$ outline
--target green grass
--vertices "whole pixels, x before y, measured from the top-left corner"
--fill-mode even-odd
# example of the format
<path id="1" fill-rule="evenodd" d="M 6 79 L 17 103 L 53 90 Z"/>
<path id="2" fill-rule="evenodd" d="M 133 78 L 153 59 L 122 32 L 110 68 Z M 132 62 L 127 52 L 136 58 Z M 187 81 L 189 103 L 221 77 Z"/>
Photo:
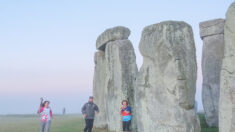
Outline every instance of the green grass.
<path id="1" fill-rule="evenodd" d="M 204 114 L 199 114 L 201 128 L 201 132 L 219 132 L 218 128 L 216 127 L 209 127 L 206 122 Z"/>
<path id="2" fill-rule="evenodd" d="M 7 116 L 0 116 L 0 132 L 39 132 L 40 128 L 40 121 L 38 116 L 32 115 L 11 115 Z M 54 116 L 51 126 L 51 132 L 83 132 L 84 125 L 84 121 L 81 116 L 77 115 L 72 115 L 62 116 L 56 115 L 58 116 Z M 95 129 L 92 131 L 97 132 L 105 132 L 107 131 L 101 130 L 95 130 Z"/>
<path id="3" fill-rule="evenodd" d="M 6 116 L 0 116 L 0 132 L 39 132 L 40 126 L 40 121 L 38 116 L 32 115 L 10 115 Z M 68 115 L 64 116 L 56 115 L 55 116 L 52 121 L 51 130 L 51 132 L 83 132 L 84 125 L 84 121 L 80 115 Z M 205 119 L 204 114 L 199 114 L 199 116 L 201 124 L 202 129 L 201 132 L 218 132 L 218 128 L 212 127 L 210 129 L 206 123 Z M 98 129 L 94 129 L 93 132 L 106 132 L 108 131 Z"/>

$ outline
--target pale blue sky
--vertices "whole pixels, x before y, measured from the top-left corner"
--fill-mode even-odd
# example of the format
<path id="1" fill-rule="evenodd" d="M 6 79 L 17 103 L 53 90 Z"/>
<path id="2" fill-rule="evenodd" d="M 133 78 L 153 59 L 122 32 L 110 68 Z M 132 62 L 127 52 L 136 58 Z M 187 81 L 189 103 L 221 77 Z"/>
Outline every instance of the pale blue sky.
<path id="1" fill-rule="evenodd" d="M 88 96 L 92 94 L 92 86 L 94 65 L 93 58 L 95 50 L 95 44 L 97 36 L 107 28 L 120 25 L 130 28 L 131 32 L 130 39 L 134 46 L 137 58 L 138 68 L 142 63 L 142 57 L 139 52 L 138 47 L 142 29 L 146 26 L 152 24 L 167 20 L 175 20 L 184 21 L 192 25 L 194 33 L 195 42 L 197 50 L 198 70 L 197 92 L 196 99 L 199 104 L 199 109 L 202 109 L 201 100 L 201 60 L 202 42 L 199 36 L 199 22 L 216 18 L 224 18 L 227 8 L 234 0 L 151 0 L 120 0 L 116 1 L 104 0 L 95 1 L 87 0 L 81 1 L 75 0 L 0 0 L 0 101 L 0 105 L 5 107 L 0 107 L 0 114 L 27 113 L 35 113 L 41 96 L 49 99 L 52 103 L 51 105 L 55 113 L 60 113 L 65 106 L 69 113 L 78 113 L 82 104 L 86 101 Z"/>

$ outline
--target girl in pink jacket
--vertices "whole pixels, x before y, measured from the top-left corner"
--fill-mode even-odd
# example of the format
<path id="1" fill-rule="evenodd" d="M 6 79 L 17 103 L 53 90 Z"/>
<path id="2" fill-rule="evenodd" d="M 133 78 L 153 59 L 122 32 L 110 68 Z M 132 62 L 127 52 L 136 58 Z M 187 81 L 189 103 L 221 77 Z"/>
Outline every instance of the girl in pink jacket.
<path id="1" fill-rule="evenodd" d="M 41 124 L 40 132 L 50 132 L 51 121 L 52 117 L 53 117 L 51 108 L 49 106 L 50 102 L 48 101 L 44 101 L 44 103 L 42 97 L 41 100 L 40 106 L 37 113 L 40 114 Z"/>

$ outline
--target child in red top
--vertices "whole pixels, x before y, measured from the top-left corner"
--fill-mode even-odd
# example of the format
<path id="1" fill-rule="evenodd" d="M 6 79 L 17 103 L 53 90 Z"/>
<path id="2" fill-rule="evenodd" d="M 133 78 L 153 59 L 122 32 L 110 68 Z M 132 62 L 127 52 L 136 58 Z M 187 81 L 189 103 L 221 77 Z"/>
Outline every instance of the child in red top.
<path id="1" fill-rule="evenodd" d="M 121 107 L 121 111 L 120 111 L 122 116 L 123 130 L 123 131 L 128 132 L 130 131 L 129 126 L 130 128 L 132 116 L 131 115 L 131 108 L 132 107 L 128 106 L 128 101 L 127 100 L 123 100 L 122 103 L 123 106 Z"/>

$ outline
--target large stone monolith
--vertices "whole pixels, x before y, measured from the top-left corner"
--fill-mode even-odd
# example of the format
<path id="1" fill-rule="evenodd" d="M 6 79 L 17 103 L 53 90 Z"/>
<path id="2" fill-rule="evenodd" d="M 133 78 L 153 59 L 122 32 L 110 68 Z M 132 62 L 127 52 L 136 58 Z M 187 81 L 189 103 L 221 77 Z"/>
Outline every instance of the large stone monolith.
<path id="1" fill-rule="evenodd" d="M 120 115 L 121 101 L 125 99 L 129 100 L 130 103 L 133 108 L 134 87 L 134 83 L 137 71 L 137 68 L 135 55 L 133 47 L 130 41 L 128 40 L 115 40 L 117 41 L 109 42 L 107 45 L 105 52 L 106 61 L 107 73 L 106 83 L 107 89 L 106 103 L 107 107 L 107 114 L 108 126 L 109 130 L 119 132 L 121 131 L 121 117 Z"/>
<path id="2" fill-rule="evenodd" d="M 121 118 L 120 114 L 121 102 L 122 100 L 127 99 L 132 107 L 134 106 L 134 84 L 137 72 L 136 58 L 132 44 L 128 38 L 130 34 L 130 29 L 123 27 L 119 26 L 117 27 L 111 28 L 104 31 L 98 38 L 96 43 L 97 47 L 100 51 L 95 55 L 96 64 L 94 80 L 94 85 L 93 89 L 95 98 L 98 98 L 97 105 L 100 105 L 100 107 L 104 107 L 97 119 L 95 119 L 95 127 L 102 128 L 106 125 L 109 131 L 121 132 Z M 98 124 L 99 120 L 102 120 L 104 123 Z"/>
<path id="3" fill-rule="evenodd" d="M 105 84 L 106 72 L 106 68 L 105 53 L 102 51 L 97 51 L 95 54 L 94 60 L 95 64 L 94 76 L 93 81 L 93 91 L 94 101 L 99 107 L 99 111 L 100 111 L 98 115 L 96 115 L 94 123 L 96 128 L 102 128 L 106 129 L 107 127 L 106 107 L 106 104 L 105 106 L 106 99 L 105 99 L 107 88 L 106 90 Z"/>
<path id="4" fill-rule="evenodd" d="M 202 64 L 202 73 L 203 77 L 202 92 L 202 100 L 205 113 L 206 121 L 209 126 L 218 126 L 218 112 L 220 85 L 220 72 L 222 63 L 222 59 L 224 52 L 224 19 L 215 19 L 213 20 L 206 21 L 200 23 L 200 35 L 203 42 Z"/>
<path id="5" fill-rule="evenodd" d="M 194 108 L 196 84 L 197 72 L 197 68 L 195 51 L 195 47 L 192 29 L 189 25 L 184 22 L 172 21 L 167 21 L 145 27 L 143 31 L 139 47 L 140 51 L 143 56 L 143 64 L 137 76 L 135 94 L 135 105 L 137 121 L 138 132 L 200 132 L 200 126 L 198 118 Z"/>
<path id="6" fill-rule="evenodd" d="M 234 132 L 235 130 L 235 2 L 230 5 L 230 6 L 226 14 L 226 18 L 225 22 L 224 33 L 225 44 L 224 49 L 224 56 L 222 62 L 221 74 L 220 83 L 220 91 L 219 112 L 219 131 L 222 132 Z"/>

